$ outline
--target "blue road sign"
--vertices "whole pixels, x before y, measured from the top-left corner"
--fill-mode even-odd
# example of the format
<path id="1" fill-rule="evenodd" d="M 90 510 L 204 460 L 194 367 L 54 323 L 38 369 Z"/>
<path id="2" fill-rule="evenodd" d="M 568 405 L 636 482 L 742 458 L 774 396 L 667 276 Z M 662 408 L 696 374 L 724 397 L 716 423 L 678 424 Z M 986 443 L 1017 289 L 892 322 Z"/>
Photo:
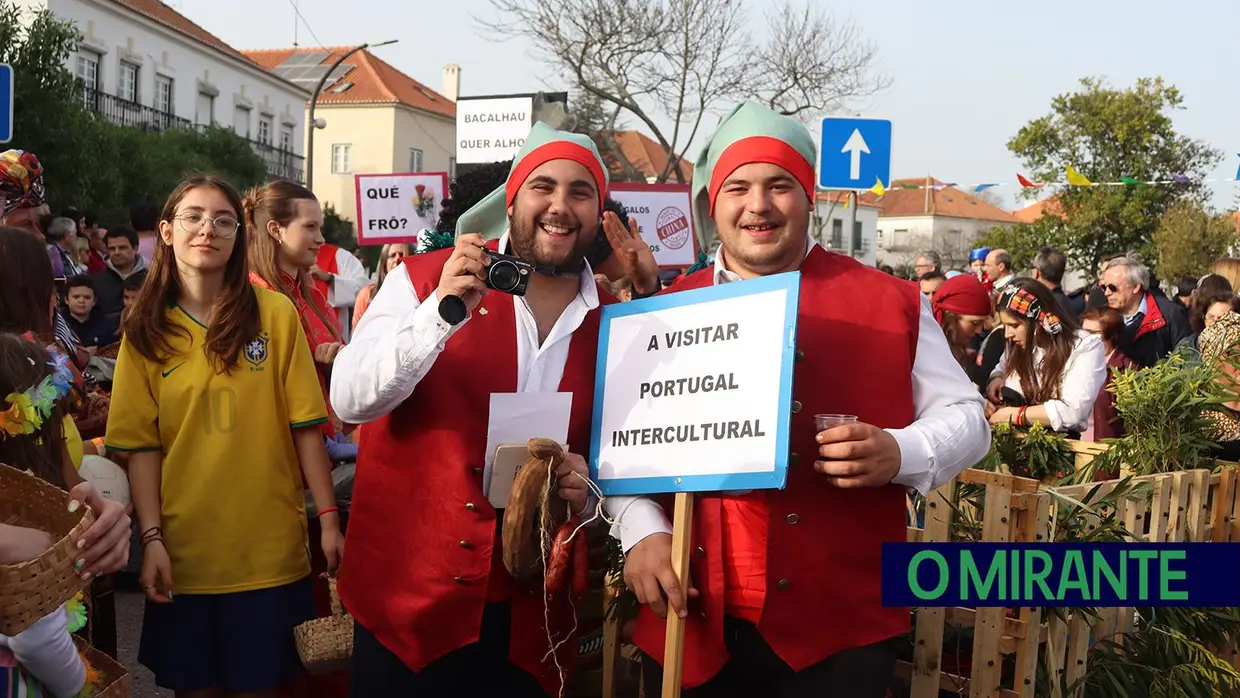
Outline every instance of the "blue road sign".
<path id="1" fill-rule="evenodd" d="M 846 189 L 863 190 L 870 189 L 880 180 L 885 188 L 890 185 L 892 123 L 888 120 L 827 117 L 822 119 L 818 179 L 818 187 L 825 189 Z"/>
<path id="2" fill-rule="evenodd" d="M 13 139 L 14 89 L 13 71 L 9 65 L 0 63 L 0 144 L 9 142 Z"/>

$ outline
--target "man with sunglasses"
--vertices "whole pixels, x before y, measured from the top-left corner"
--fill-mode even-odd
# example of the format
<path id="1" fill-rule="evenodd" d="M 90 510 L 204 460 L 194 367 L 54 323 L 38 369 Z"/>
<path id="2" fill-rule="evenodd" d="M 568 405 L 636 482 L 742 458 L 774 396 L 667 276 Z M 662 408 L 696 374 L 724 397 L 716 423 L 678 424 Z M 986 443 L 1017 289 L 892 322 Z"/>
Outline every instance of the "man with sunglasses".
<path id="1" fill-rule="evenodd" d="M 1136 259 L 1125 256 L 1111 260 L 1103 273 L 1100 285 L 1110 307 L 1120 312 L 1125 324 L 1121 350 L 1142 368 L 1152 366 L 1171 352 L 1179 341 L 1190 333 L 1183 311 L 1164 295 L 1152 293 L 1150 270 Z"/>

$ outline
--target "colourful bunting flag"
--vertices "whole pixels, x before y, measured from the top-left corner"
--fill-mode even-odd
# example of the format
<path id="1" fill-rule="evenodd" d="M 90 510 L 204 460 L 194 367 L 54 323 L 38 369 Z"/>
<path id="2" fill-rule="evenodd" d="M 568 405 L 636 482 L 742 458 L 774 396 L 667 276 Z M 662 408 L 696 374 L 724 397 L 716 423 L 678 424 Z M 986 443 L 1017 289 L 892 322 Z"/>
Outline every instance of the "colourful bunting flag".
<path id="1" fill-rule="evenodd" d="M 1186 184 L 1191 183 L 1191 180 L 1183 174 L 1177 174 L 1173 176 L 1172 181 L 1176 183 L 1182 184 Z"/>
<path id="2" fill-rule="evenodd" d="M 1038 188 L 1044 185 L 1039 184 L 1035 184 L 1031 182 L 1026 178 L 1022 175 L 1018 173 L 1017 178 L 1019 182 L 1023 187 L 1028 188 Z"/>
<path id="3" fill-rule="evenodd" d="M 880 197 L 886 193 L 886 189 L 880 179 L 876 178 L 876 184 L 868 191 Z"/>
<path id="4" fill-rule="evenodd" d="M 1131 177 L 1125 176 L 1121 176 L 1121 182 L 1122 184 L 1131 186 L 1145 184 L 1141 180 Z"/>
<path id="5" fill-rule="evenodd" d="M 987 189 L 1000 185 L 997 183 L 985 183 L 976 186 L 973 190 L 975 193 L 979 193 Z"/>
<path id="6" fill-rule="evenodd" d="M 920 185 L 908 183 L 901 183 L 897 186 L 902 189 L 920 189 L 921 187 Z"/>
<path id="7" fill-rule="evenodd" d="M 1070 185 L 1077 186 L 1092 186 L 1092 182 L 1069 165 L 1065 167 L 1067 181 Z"/>
<path id="8" fill-rule="evenodd" d="M 1237 181 L 1240 181 L 1240 167 L 1238 167 L 1236 178 Z M 1240 154 L 1238 154 L 1238 157 L 1240 157 Z"/>

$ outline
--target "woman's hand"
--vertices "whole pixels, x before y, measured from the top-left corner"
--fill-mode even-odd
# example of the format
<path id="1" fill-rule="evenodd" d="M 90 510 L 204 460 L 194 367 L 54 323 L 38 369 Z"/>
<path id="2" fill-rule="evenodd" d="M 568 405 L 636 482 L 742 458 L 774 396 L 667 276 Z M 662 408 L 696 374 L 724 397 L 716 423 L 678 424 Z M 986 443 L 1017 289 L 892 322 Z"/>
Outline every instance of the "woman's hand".
<path id="1" fill-rule="evenodd" d="M 319 344 L 314 351 L 314 358 L 317 363 L 330 366 L 334 361 L 336 357 L 343 347 L 343 343 L 333 342 L 331 343 Z"/>
<path id="2" fill-rule="evenodd" d="M 118 571 L 128 563 L 131 534 L 131 519 L 124 505 L 105 498 L 88 482 L 83 482 L 74 487 L 70 492 L 69 512 L 77 511 L 83 503 L 95 512 L 96 520 L 77 542 L 82 551 L 77 567 L 87 578 Z"/>
<path id="3" fill-rule="evenodd" d="M 609 211 L 604 213 L 603 220 L 604 231 L 613 249 L 613 252 L 623 271 L 632 281 L 636 292 L 645 295 L 653 293 L 659 289 L 659 268 L 656 260 L 649 247 L 640 236 L 639 229 L 635 219 L 630 218 L 627 226 L 613 213 Z"/>
<path id="4" fill-rule="evenodd" d="M 985 394 L 988 400 L 996 405 L 1002 405 L 1002 390 L 1005 384 L 1005 380 L 1001 377 L 996 377 L 990 381 L 986 389 Z"/>
<path id="5" fill-rule="evenodd" d="M 1016 408 L 1010 407 L 1002 407 L 995 410 L 989 417 L 989 421 L 992 425 L 996 424 L 1013 422 L 1016 412 Z"/>
<path id="6" fill-rule="evenodd" d="M 7 565 L 14 565 L 33 560 L 51 548 L 55 542 L 47 532 L 36 529 L 4 524 L 0 524 L 0 564 Z"/>
<path id="7" fill-rule="evenodd" d="M 155 603 L 170 603 L 173 598 L 173 589 L 170 559 L 162 539 L 149 542 L 144 549 L 140 576 L 140 580 L 144 593 L 149 600 Z"/>
<path id="8" fill-rule="evenodd" d="M 339 514 L 335 512 L 330 512 L 319 518 L 321 546 L 327 563 L 328 574 L 334 577 L 337 573 L 343 557 L 344 551 L 345 539 L 339 527 Z"/>

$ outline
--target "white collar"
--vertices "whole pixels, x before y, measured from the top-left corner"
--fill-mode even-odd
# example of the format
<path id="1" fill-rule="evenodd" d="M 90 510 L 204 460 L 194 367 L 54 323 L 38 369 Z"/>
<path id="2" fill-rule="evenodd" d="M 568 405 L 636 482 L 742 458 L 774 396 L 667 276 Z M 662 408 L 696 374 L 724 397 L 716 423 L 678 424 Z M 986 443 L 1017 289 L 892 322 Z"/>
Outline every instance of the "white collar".
<path id="1" fill-rule="evenodd" d="M 727 268 L 724 258 L 724 249 L 721 244 L 717 252 L 714 265 L 715 272 L 713 279 L 713 283 L 717 285 L 741 280 L 741 277 Z M 806 258 L 810 254 L 817 245 L 813 238 L 807 235 L 806 252 Z"/>
<path id="2" fill-rule="evenodd" d="M 583 268 L 580 274 L 580 295 L 587 309 L 593 309 L 599 306 L 598 285 L 588 261 L 583 259 Z M 506 230 L 499 240 L 497 249 L 503 252 L 507 247 L 510 234 Z"/>

